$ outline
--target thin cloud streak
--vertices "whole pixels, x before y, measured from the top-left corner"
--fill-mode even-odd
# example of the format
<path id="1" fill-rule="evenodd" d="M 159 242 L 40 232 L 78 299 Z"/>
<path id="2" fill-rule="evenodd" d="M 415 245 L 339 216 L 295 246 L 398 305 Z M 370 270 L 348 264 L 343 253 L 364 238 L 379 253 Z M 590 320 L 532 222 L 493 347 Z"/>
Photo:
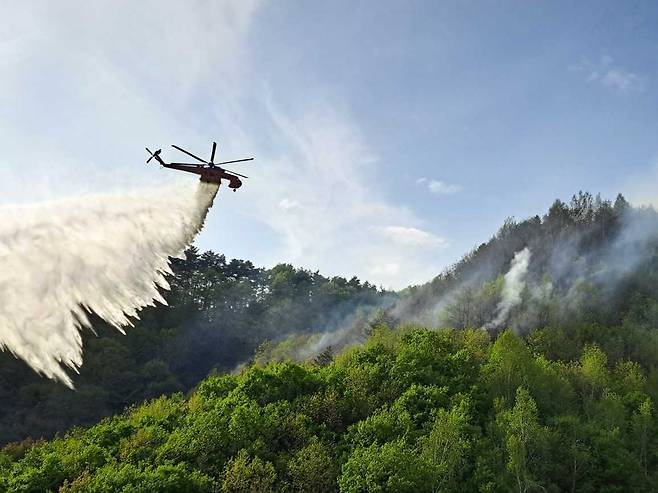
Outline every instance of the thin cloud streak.
<path id="1" fill-rule="evenodd" d="M 417 185 L 423 186 L 427 188 L 431 193 L 438 195 L 450 195 L 455 194 L 462 191 L 463 187 L 459 185 L 453 184 L 449 184 L 438 180 L 422 177 L 417 180 Z"/>
<path id="2" fill-rule="evenodd" d="M 584 62 L 580 64 L 572 66 L 570 70 L 585 74 L 587 82 L 597 83 L 609 89 L 614 90 L 620 93 L 639 92 L 643 92 L 646 87 L 646 81 L 643 76 L 626 68 L 615 62 L 613 58 L 607 55 L 603 55 L 598 62 Z"/>
<path id="3" fill-rule="evenodd" d="M 442 247 L 448 245 L 445 239 L 423 230 L 414 227 L 396 226 L 384 226 L 375 229 L 378 233 L 398 244 L 405 246 L 425 248 L 430 247 Z"/>

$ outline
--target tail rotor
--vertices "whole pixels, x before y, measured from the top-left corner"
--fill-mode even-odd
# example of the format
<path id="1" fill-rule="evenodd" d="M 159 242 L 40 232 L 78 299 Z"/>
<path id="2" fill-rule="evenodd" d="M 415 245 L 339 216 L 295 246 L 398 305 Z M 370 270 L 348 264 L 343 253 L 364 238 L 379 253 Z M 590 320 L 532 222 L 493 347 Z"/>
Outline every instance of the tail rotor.
<path id="1" fill-rule="evenodd" d="M 153 152 L 151 151 L 147 148 L 145 148 L 150 155 L 149 159 L 145 162 L 148 164 L 154 157 L 157 161 L 162 149 L 158 149 L 157 151 Z"/>

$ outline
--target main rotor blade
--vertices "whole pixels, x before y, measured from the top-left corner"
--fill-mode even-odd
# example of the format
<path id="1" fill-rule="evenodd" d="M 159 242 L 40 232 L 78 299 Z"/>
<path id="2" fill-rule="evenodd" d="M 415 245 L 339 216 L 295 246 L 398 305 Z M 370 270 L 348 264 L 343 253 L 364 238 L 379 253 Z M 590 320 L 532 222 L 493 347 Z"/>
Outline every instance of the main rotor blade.
<path id="1" fill-rule="evenodd" d="M 224 171 L 229 173 L 235 175 L 245 178 L 250 178 L 246 176 L 232 171 L 230 170 L 224 169 Z"/>
<path id="2" fill-rule="evenodd" d="M 203 163 L 208 164 L 207 161 L 204 160 L 193 154 L 192 153 L 185 150 L 178 146 L 174 145 L 172 145 L 172 147 L 190 156 Z"/>
<path id="3" fill-rule="evenodd" d="M 213 142 L 212 150 L 211 155 L 210 163 L 212 163 L 214 162 L 214 158 L 217 145 L 216 142 Z"/>
<path id="4" fill-rule="evenodd" d="M 204 165 L 203 164 L 191 163 L 183 163 L 173 162 L 171 163 L 167 163 L 169 164 L 183 166 L 189 166 L 200 167 L 204 167 Z"/>
<path id="5" fill-rule="evenodd" d="M 255 158 L 248 158 L 244 159 L 236 160 L 222 162 L 218 163 L 214 163 L 217 165 L 227 164 L 236 163 L 255 160 L 253 159 Z"/>

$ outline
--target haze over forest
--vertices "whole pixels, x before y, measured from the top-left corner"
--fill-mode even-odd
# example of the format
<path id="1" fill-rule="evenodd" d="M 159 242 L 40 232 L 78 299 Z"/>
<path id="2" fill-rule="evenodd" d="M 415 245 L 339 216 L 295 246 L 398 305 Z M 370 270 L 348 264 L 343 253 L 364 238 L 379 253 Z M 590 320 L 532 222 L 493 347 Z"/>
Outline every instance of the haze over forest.
<path id="1" fill-rule="evenodd" d="M 613 491 L 620 490 L 652 491 L 656 476 L 658 434 L 655 405 L 658 394 L 658 334 L 655 330 L 658 296 L 658 214 L 651 208 L 634 208 L 620 195 L 612 202 L 580 191 L 567 204 L 557 200 L 545 215 L 506 221 L 494 236 L 428 283 L 396 292 L 383 291 L 357 279 L 332 278 L 284 264 L 268 269 L 192 248 L 186 259 L 175 261 L 168 307 L 151 307 L 125 336 L 95 320 L 99 338 L 85 334 L 86 361 L 75 380 L 77 392 L 36 376 L 23 364 L 2 353 L 2 441 L 29 440 L 6 446 L 1 454 L 2 486 L 10 491 L 35 491 L 62 486 L 62 491 L 115 490 L 140 486 L 173 491 L 255 491 L 368 491 L 382 487 L 384 491 Z M 71 426 L 91 426 L 102 417 L 127 409 L 124 413 L 85 430 Z M 57 433 L 62 437 L 44 443 L 32 440 Z"/>

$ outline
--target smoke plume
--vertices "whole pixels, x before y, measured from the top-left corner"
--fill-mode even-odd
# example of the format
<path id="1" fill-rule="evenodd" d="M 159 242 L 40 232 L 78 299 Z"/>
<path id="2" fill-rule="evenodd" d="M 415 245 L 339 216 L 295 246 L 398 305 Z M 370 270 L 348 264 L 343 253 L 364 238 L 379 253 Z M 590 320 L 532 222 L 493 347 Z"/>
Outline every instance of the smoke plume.
<path id="1" fill-rule="evenodd" d="M 495 328 L 500 326 L 507 321 L 510 311 L 522 301 L 521 294 L 525 286 L 525 279 L 529 264 L 531 253 L 527 246 L 523 250 L 516 252 L 512 260 L 510 268 L 504 277 L 504 285 L 502 291 L 502 298 L 496 307 L 497 315 L 491 322 L 486 325 L 486 328 Z"/>
<path id="2" fill-rule="evenodd" d="M 180 257 L 202 227 L 206 215 L 217 193 L 217 185 L 200 182 L 198 186 L 183 184 L 138 193 L 88 196 L 33 205 L 0 207 L 0 348 L 9 350 L 39 373 L 72 387 L 72 382 L 65 370 L 66 366 L 76 371 L 82 363 L 82 328 L 91 328 L 88 315 L 93 312 L 123 333 L 123 327 L 132 325 L 131 319 L 138 318 L 138 311 L 156 301 L 166 304 L 158 289 L 169 289 L 165 275 L 171 273 L 169 257 Z"/>

